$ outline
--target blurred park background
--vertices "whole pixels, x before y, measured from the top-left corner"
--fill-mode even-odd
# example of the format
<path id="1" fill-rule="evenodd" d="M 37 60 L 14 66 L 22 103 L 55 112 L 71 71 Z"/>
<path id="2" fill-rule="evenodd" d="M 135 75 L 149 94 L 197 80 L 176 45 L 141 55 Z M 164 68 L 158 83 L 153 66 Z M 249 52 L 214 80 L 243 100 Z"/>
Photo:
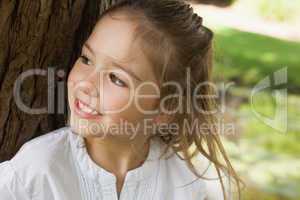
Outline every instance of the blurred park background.
<path id="1" fill-rule="evenodd" d="M 222 8 L 204 5 L 193 5 L 196 12 L 204 18 L 204 24 L 215 32 L 215 57 L 214 80 L 218 82 L 233 83 L 226 94 L 226 121 L 235 125 L 235 135 L 227 136 L 225 146 L 235 166 L 247 186 L 243 191 L 243 199 L 274 200 L 300 200 L 300 194 L 300 0 L 236 0 L 231 6 Z M 271 77 L 276 71 L 287 68 L 287 83 L 284 87 L 288 90 L 287 101 L 287 131 L 279 131 L 269 126 L 257 116 L 254 112 L 271 119 L 275 115 L 279 105 L 274 92 L 277 88 L 272 87 L 256 95 L 252 103 L 250 97 L 254 87 L 266 77 Z"/>

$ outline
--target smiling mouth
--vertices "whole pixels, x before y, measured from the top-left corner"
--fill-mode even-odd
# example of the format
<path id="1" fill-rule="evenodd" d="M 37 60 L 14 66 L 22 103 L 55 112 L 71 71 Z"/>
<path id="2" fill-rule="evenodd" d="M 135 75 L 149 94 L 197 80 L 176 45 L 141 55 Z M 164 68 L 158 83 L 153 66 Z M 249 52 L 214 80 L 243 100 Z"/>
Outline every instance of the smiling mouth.
<path id="1" fill-rule="evenodd" d="M 76 98 L 74 102 L 75 106 L 74 104 L 76 115 L 77 113 L 80 117 L 87 118 L 93 118 L 101 116 L 101 114 L 97 111 L 94 109 L 93 109 L 78 99 Z"/>

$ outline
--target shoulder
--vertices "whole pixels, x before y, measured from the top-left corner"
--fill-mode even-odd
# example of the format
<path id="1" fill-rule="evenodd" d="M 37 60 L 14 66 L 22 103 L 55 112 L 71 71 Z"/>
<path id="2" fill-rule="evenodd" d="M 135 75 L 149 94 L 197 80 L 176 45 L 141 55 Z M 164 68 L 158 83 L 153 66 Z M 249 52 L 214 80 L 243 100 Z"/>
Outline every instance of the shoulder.
<path id="1" fill-rule="evenodd" d="M 32 166 L 40 167 L 51 164 L 55 160 L 61 156 L 62 156 L 64 152 L 68 149 L 68 131 L 69 127 L 64 127 L 57 129 L 46 134 L 33 139 L 24 144 L 14 157 L 10 161 L 13 166 L 18 170 L 18 168 L 23 168 L 27 166 Z"/>
<path id="2" fill-rule="evenodd" d="M 14 157 L 11 160 L 0 163 L 0 190 L 1 196 L 3 193 L 6 198 L 3 199 L 17 199 L 15 198 L 29 199 L 34 187 L 40 183 L 42 179 L 44 179 L 51 174 L 51 170 L 55 168 L 54 165 L 60 165 L 57 163 L 62 163 L 58 160 L 63 160 L 65 155 L 64 151 L 68 148 L 67 138 L 68 134 L 68 127 L 63 127 L 36 138 L 24 144 Z"/>
<path id="3" fill-rule="evenodd" d="M 9 162 L 8 161 L 0 163 L 0 175 L 1 179 L 0 180 L 0 189 L 1 199 L 10 200 L 16 199 L 20 199 L 29 200 L 30 199 L 28 194 L 29 194 L 25 189 L 20 181 L 16 176 Z"/>
<path id="4" fill-rule="evenodd" d="M 7 180 L 16 181 L 16 177 L 21 181 L 26 181 L 31 180 L 44 173 L 45 174 L 55 165 L 57 165 L 62 162 L 66 159 L 66 155 L 69 151 L 68 136 L 68 131 L 69 127 L 64 127 L 55 130 L 31 140 L 24 144 L 17 153 L 11 160 L 5 162 L 0 164 L 0 174 L 7 177 Z"/>
<path id="5" fill-rule="evenodd" d="M 221 178 L 220 178 L 217 170 L 214 164 L 201 154 L 200 154 L 195 158 L 194 163 L 196 168 L 199 173 L 202 177 L 202 179 L 205 184 L 206 189 L 207 193 L 207 199 L 210 200 L 223 200 L 224 198 L 223 192 L 222 185 L 223 184 L 227 199 L 229 200 L 232 199 L 231 195 L 231 191 L 229 180 L 230 180 L 228 175 L 225 171 L 220 169 L 219 171 Z"/>
<path id="6" fill-rule="evenodd" d="M 196 176 L 194 172 L 190 169 L 187 163 L 177 155 L 175 153 L 172 157 L 166 160 L 166 164 L 168 176 L 171 177 L 173 184 L 175 184 L 175 187 L 187 186 L 190 185 L 195 194 L 201 195 L 205 195 L 207 200 L 223 200 L 223 192 L 221 183 L 216 169 L 213 163 L 212 163 L 205 157 L 201 154 L 197 155 L 193 160 L 193 164 L 197 172 L 201 177 Z M 224 182 L 224 186 L 228 188 L 228 178 L 222 173 L 222 181 Z"/>

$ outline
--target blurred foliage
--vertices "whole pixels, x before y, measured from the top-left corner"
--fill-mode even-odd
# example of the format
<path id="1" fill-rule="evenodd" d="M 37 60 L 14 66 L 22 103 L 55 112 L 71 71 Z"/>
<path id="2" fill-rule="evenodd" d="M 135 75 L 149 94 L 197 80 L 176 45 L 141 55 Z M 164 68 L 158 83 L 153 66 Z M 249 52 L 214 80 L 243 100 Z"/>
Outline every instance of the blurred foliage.
<path id="1" fill-rule="evenodd" d="M 215 73 L 217 79 L 222 80 L 235 80 L 239 85 L 250 86 L 256 83 L 272 73 L 284 67 L 288 67 L 288 80 L 290 89 L 300 89 L 300 79 L 298 78 L 300 63 L 299 54 L 300 56 L 300 43 L 286 41 L 258 34 L 241 31 L 229 28 L 219 27 L 215 32 L 216 34 L 215 45 L 215 55 L 216 59 L 215 68 Z"/>
<path id="2" fill-rule="evenodd" d="M 266 18 L 278 21 L 286 21 L 291 19 L 296 16 L 296 15 L 299 11 L 300 7 L 300 1 L 295 0 L 291 1 L 281 0 L 259 0 L 257 4 L 258 10 L 260 14 L 261 15 Z"/>
<path id="3" fill-rule="evenodd" d="M 258 22 L 257 27 L 266 24 L 290 28 L 296 25 L 300 17 L 300 0 L 236 0 L 234 6 L 225 11 L 236 11 L 236 13 L 245 13 L 244 18 L 239 21 L 239 15 L 235 16 L 227 15 L 237 20 L 230 23 L 223 22 L 218 15 L 218 9 L 208 15 L 205 19 L 207 26 L 213 29 L 215 34 L 214 47 L 215 53 L 214 80 L 218 82 L 233 83 L 226 91 L 226 109 L 224 115 L 226 123 L 235 123 L 235 135 L 229 135 L 224 142 L 225 147 L 231 159 L 233 165 L 246 183 L 246 187 L 243 191 L 242 200 L 300 200 L 300 88 L 300 81 L 298 77 L 300 73 L 300 42 L 284 40 L 256 33 L 242 31 L 229 27 L 225 27 L 224 23 L 240 28 L 239 23 L 244 23 Z M 288 113 L 287 118 L 288 128 L 286 133 L 279 132 L 262 121 L 256 114 L 273 119 L 277 110 L 276 94 L 270 88 L 256 94 L 251 103 L 251 94 L 254 87 L 262 80 L 283 68 L 287 68 L 288 83 L 281 88 L 288 88 L 287 109 Z M 255 23 L 248 27 L 256 27 Z M 221 11 L 220 16 L 226 16 Z M 249 16 L 251 20 L 247 20 Z"/>
<path id="4" fill-rule="evenodd" d="M 294 20 L 298 15 L 299 17 L 300 4 L 300 0 L 238 0 L 238 4 L 239 3 L 248 8 L 253 10 L 256 14 L 268 20 L 271 20 L 281 22 Z"/>
<path id="5" fill-rule="evenodd" d="M 251 108 L 250 103 L 243 104 L 240 106 L 238 111 L 240 116 L 244 116 L 243 120 L 247 119 L 246 124 L 244 124 L 243 136 L 250 139 L 260 146 L 266 149 L 271 153 L 276 154 L 284 154 L 294 156 L 300 156 L 300 146 L 298 143 L 300 140 L 300 126 L 296 123 L 300 121 L 300 97 L 296 95 L 288 95 L 288 116 L 287 120 L 288 124 L 288 133 L 281 133 L 276 131 L 271 127 L 268 126 L 258 119 L 252 114 L 253 109 L 260 114 L 267 117 L 272 118 L 275 114 L 277 105 L 274 103 L 274 99 L 271 93 L 266 92 L 255 96 L 256 101 L 253 102 L 253 108 Z"/>
<path id="6" fill-rule="evenodd" d="M 235 85 L 229 89 L 231 100 L 238 99 L 245 99 L 237 104 L 227 108 L 239 128 L 236 137 L 225 140 L 225 146 L 230 156 L 234 166 L 241 175 L 246 184 L 246 188 L 243 192 L 243 200 L 296 200 L 300 199 L 300 129 L 300 89 L 300 80 L 298 76 L 300 73 L 300 43 L 281 40 L 259 34 L 244 32 L 230 28 L 224 27 L 216 27 L 214 31 L 216 34 L 215 45 L 216 58 L 215 63 L 214 76 L 215 80 L 228 82 L 233 80 Z M 275 115 L 277 106 L 272 91 L 266 90 L 256 95 L 251 105 L 250 98 L 252 88 L 261 80 L 284 67 L 288 67 L 288 87 L 294 91 L 288 94 L 287 104 L 288 108 L 288 129 L 286 133 L 281 133 L 275 130 L 256 117 L 253 111 L 270 118 Z"/>

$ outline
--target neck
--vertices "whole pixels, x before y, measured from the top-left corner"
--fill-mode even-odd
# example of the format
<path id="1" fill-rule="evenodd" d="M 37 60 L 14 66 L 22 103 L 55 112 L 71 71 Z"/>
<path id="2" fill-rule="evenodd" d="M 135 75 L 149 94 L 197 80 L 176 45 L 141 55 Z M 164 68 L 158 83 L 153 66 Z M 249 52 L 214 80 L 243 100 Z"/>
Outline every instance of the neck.
<path id="1" fill-rule="evenodd" d="M 114 174 L 117 178 L 121 179 L 125 177 L 127 172 L 132 169 L 136 168 L 142 165 L 146 158 L 148 154 L 149 148 L 149 140 L 145 137 L 136 137 L 135 139 L 123 138 L 121 139 L 115 136 L 108 136 L 104 138 L 90 137 L 85 138 L 87 146 L 87 150 L 89 154 L 93 161 L 106 170 Z"/>

